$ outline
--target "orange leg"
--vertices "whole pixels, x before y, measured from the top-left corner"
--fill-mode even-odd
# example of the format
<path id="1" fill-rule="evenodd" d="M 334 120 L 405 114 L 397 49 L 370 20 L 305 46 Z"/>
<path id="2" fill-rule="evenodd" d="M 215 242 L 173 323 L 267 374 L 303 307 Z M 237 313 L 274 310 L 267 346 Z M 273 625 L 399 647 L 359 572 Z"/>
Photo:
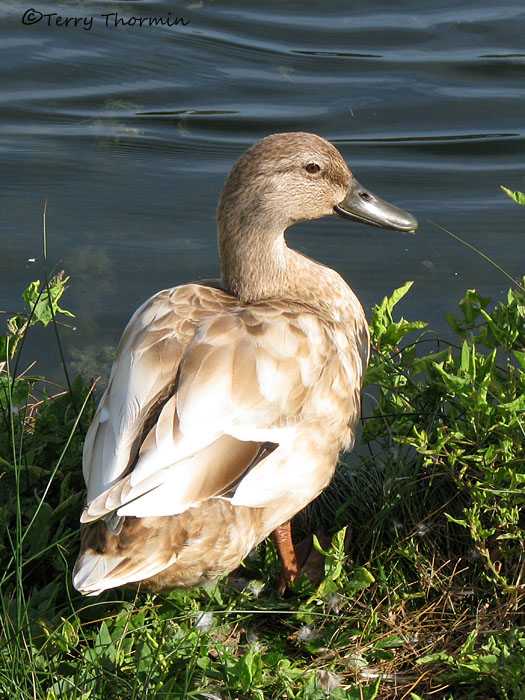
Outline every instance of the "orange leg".
<path id="1" fill-rule="evenodd" d="M 272 539 L 276 546 L 281 562 L 281 573 L 279 578 L 278 589 L 279 596 L 284 593 L 288 585 L 296 579 L 299 574 L 299 568 L 292 538 L 290 520 L 274 530 L 271 534 Z"/>
<path id="2" fill-rule="evenodd" d="M 271 534 L 272 539 L 276 545 L 281 562 L 281 572 L 278 585 L 278 594 L 283 595 L 288 585 L 296 579 L 300 573 L 306 573 L 308 577 L 314 586 L 318 586 L 324 576 L 324 556 L 313 547 L 311 534 L 294 546 L 291 533 L 290 521 L 278 527 Z M 331 541 L 322 531 L 316 533 L 321 546 L 326 550 L 330 547 Z"/>

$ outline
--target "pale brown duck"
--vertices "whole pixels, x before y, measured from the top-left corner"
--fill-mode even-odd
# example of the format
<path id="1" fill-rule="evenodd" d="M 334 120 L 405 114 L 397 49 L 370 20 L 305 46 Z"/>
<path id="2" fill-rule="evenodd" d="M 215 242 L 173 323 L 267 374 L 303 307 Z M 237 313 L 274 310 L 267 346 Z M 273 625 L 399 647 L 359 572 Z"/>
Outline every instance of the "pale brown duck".
<path id="1" fill-rule="evenodd" d="M 83 467 L 87 490 L 81 550 L 74 571 L 74 586 L 85 595 L 94 595 L 113 587 L 141 582 L 141 589 L 160 590 L 201 585 L 235 569 L 255 546 L 313 500 L 330 483 L 340 451 L 351 449 L 360 410 L 360 389 L 369 354 L 368 324 L 358 299 L 339 274 L 287 247 L 283 233 L 296 222 L 334 215 L 380 227 L 409 232 L 418 228 L 416 218 L 376 197 L 358 183 L 336 148 L 321 137 L 306 132 L 268 135 L 245 152 L 231 170 L 221 193 L 217 213 L 222 279 L 184 285 L 159 292 L 137 310 L 123 333 L 107 387 L 85 440 Z M 297 574 L 294 564 L 285 563 L 289 580 Z"/>

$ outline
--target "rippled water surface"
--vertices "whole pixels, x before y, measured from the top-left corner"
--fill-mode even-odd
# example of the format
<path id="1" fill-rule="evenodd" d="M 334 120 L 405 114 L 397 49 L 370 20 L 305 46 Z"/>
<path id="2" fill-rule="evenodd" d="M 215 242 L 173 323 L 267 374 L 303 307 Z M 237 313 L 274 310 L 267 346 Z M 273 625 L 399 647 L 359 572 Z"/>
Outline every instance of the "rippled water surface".
<path id="1" fill-rule="evenodd" d="M 288 234 L 290 244 L 338 270 L 349 280 L 367 309 L 409 278 L 416 283 L 401 310 L 407 317 L 427 320 L 444 331 L 443 314 L 452 311 L 465 289 L 474 287 L 496 300 L 502 298 L 509 281 L 485 261 L 431 224 L 429 219 L 455 232 L 496 260 L 512 277 L 525 274 L 525 211 L 500 191 L 499 184 L 525 191 L 525 13 L 522 0 L 502 1 L 489 8 L 486 3 L 446 0 L 435 7 L 416 1 L 351 3 L 345 2 L 161 2 L 37 2 L 26 5 L 18 1 L 0 1 L 2 60 L 0 101 L 1 309 L 17 310 L 22 289 L 42 271 L 42 209 L 46 197 L 49 259 L 73 277 L 65 304 L 76 313 L 75 329 L 62 334 L 74 367 L 93 374 L 101 368 L 100 349 L 115 345 L 133 309 L 156 290 L 201 277 L 217 276 L 214 210 L 223 179 L 239 154 L 255 140 L 272 132 L 308 129 L 334 141 L 364 186 L 417 215 L 422 225 L 415 237 L 330 219 L 295 226 Z M 127 21 L 134 17 L 182 18 L 177 26 L 113 26 L 115 16 Z M 40 366 L 53 373 L 54 361 L 37 342 L 29 353 L 42 355 Z M 80 18 L 76 26 L 56 26 L 56 16 Z"/>

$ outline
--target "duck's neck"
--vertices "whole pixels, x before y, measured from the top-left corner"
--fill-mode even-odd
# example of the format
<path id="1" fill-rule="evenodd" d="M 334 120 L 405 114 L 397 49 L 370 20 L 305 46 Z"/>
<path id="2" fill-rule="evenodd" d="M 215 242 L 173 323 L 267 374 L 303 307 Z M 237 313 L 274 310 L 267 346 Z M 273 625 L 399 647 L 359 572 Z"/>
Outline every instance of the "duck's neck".
<path id="1" fill-rule="evenodd" d="M 294 260 L 293 252 L 285 244 L 283 230 L 272 232 L 259 230 L 256 225 L 247 230 L 243 227 L 241 235 L 235 229 L 219 230 L 219 248 L 221 259 L 221 275 L 223 284 L 229 292 L 244 302 L 251 302 L 269 298 L 285 296 L 289 293 L 290 275 L 293 274 Z"/>
<path id="2" fill-rule="evenodd" d="M 258 229 L 254 221 L 248 230 L 244 225 L 234 229 L 223 227 L 219 218 L 219 247 L 221 258 L 222 283 L 225 289 L 245 303 L 275 298 L 283 298 L 317 308 L 338 321 L 345 321 L 363 313 L 360 304 L 352 291 L 338 273 L 300 254 L 286 245 L 282 224 L 269 229 L 266 221 L 264 230 Z"/>

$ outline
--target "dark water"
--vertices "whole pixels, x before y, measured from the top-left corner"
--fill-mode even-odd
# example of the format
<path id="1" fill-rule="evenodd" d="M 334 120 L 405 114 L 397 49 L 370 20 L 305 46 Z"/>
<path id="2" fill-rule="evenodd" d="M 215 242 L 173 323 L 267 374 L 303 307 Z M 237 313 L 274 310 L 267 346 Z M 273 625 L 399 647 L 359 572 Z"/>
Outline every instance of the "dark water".
<path id="1" fill-rule="evenodd" d="M 428 222 L 434 220 L 483 250 L 514 276 L 525 274 L 525 211 L 500 191 L 499 184 L 525 191 L 525 12 L 522 0 L 504 0 L 489 8 L 487 3 L 446 0 L 434 8 L 416 0 L 351 2 L 218 2 L 199 0 L 179 2 L 19 2 L 0 1 L 2 62 L 0 100 L 0 214 L 1 272 L 0 309 L 17 310 L 22 289 L 42 271 L 42 209 L 46 197 L 50 261 L 73 276 L 65 304 L 76 313 L 75 330 L 61 333 L 69 356 L 91 374 L 100 348 L 115 345 L 130 314 L 142 300 L 158 289 L 218 273 L 213 212 L 223 179 L 238 155 L 255 140 L 272 132 L 308 129 L 334 141 L 365 186 L 418 216 L 422 227 L 412 237 L 331 219 L 300 225 L 289 232 L 288 241 L 309 255 L 337 268 L 353 286 L 367 309 L 410 278 L 416 282 L 401 310 L 406 317 L 423 319 L 444 330 L 443 313 L 452 312 L 465 289 L 474 287 L 495 300 L 502 299 L 509 281 L 487 263 Z M 171 26 L 113 26 L 116 15 L 127 22 L 131 17 L 182 18 L 186 24 Z M 36 335 L 27 356 L 40 356 L 40 368 L 53 374 L 58 364 L 45 350 L 46 336 Z M 83 19 L 58 27 L 54 16 L 24 26 L 22 14 L 33 6 L 35 13 Z"/>

